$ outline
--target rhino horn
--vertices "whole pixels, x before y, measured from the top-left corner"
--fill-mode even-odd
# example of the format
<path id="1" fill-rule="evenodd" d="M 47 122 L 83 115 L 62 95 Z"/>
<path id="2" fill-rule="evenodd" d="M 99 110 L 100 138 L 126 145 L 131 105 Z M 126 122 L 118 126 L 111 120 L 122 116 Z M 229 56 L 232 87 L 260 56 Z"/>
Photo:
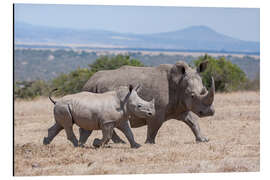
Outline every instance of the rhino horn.
<path id="1" fill-rule="evenodd" d="M 212 82 L 211 87 L 208 93 L 205 95 L 204 96 L 202 99 L 204 104 L 209 105 L 211 105 L 212 104 L 214 100 L 215 90 L 215 84 L 214 79 L 215 78 L 211 77 Z"/>

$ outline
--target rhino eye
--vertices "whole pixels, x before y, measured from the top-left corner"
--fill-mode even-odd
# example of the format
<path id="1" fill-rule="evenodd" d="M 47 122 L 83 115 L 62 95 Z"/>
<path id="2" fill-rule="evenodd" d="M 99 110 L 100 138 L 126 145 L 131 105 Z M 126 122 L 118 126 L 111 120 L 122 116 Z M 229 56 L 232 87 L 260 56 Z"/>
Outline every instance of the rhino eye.
<path id="1" fill-rule="evenodd" d="M 192 100 L 195 96 L 195 94 L 193 92 L 191 95 Z"/>
<path id="2" fill-rule="evenodd" d="M 137 107 L 139 108 L 143 106 L 141 105 L 140 103 Z"/>

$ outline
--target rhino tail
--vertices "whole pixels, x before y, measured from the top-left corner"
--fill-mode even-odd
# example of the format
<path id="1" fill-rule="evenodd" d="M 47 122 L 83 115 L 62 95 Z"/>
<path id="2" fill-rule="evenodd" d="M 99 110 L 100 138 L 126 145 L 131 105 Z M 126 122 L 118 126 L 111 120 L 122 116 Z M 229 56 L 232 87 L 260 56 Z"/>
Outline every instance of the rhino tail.
<path id="1" fill-rule="evenodd" d="M 56 102 L 56 101 L 51 98 L 51 94 L 55 91 L 59 89 L 56 88 L 52 90 L 49 94 L 49 98 L 54 105 Z"/>
<path id="2" fill-rule="evenodd" d="M 74 124 L 75 123 L 74 118 L 72 114 L 71 108 L 69 103 L 68 105 L 68 109 L 72 120 L 72 124 Z"/>

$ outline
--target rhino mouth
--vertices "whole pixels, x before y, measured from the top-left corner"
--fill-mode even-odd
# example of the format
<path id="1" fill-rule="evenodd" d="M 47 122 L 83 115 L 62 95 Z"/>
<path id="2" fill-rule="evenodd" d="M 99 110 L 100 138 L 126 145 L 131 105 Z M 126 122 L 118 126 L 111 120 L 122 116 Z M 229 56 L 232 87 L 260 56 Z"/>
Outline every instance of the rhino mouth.
<path id="1" fill-rule="evenodd" d="M 200 117 L 213 116 L 215 113 L 215 109 L 211 106 L 207 112 L 199 111 L 198 116 Z"/>

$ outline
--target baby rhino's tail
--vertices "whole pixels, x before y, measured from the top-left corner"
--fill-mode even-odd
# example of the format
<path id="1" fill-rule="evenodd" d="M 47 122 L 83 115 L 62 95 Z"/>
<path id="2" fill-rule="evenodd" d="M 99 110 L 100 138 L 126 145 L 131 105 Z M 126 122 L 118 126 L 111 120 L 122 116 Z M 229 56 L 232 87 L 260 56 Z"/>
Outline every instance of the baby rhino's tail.
<path id="1" fill-rule="evenodd" d="M 51 97 L 52 92 L 57 91 L 55 90 L 59 90 L 56 88 L 52 90 L 49 94 L 49 98 L 54 105 L 56 102 L 57 101 L 54 101 Z"/>

